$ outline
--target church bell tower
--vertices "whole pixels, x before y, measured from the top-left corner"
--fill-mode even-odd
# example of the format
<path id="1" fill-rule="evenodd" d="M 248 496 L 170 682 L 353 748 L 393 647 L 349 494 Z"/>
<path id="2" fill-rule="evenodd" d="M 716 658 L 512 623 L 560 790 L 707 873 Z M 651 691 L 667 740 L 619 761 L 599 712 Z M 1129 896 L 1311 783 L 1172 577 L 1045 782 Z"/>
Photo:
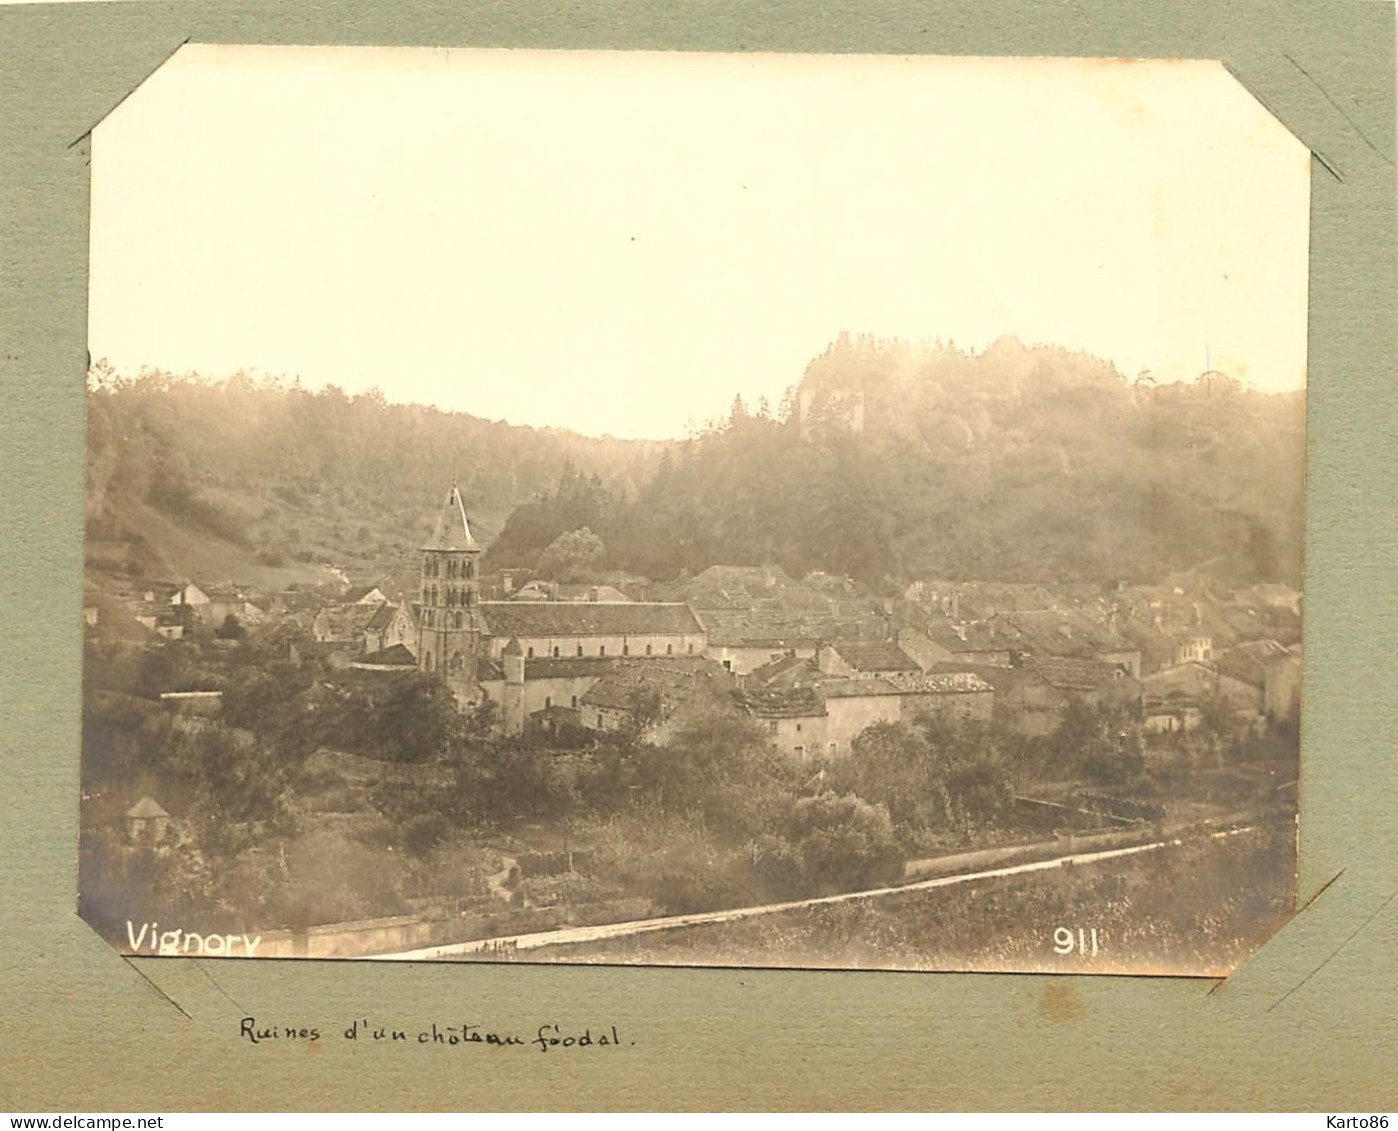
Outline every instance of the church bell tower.
<path id="1" fill-rule="evenodd" d="M 422 568 L 418 635 L 418 669 L 444 678 L 462 707 L 475 706 L 482 696 L 476 674 L 482 629 L 479 607 L 479 560 L 482 552 L 471 533 L 460 491 L 454 481 L 442 504 L 433 535 L 421 548 Z"/>

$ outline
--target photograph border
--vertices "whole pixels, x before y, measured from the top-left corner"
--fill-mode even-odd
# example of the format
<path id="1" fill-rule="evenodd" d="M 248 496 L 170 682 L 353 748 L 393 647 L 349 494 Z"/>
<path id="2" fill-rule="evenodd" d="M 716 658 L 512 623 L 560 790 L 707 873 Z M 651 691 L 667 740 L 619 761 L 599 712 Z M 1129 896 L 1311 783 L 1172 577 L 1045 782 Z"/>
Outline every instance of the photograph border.
<path id="1" fill-rule="evenodd" d="M 1387 1051 L 1398 1033 L 1398 982 L 1392 975 L 1398 828 L 1384 804 L 1398 786 L 1394 697 L 1383 681 L 1398 642 L 1390 588 L 1398 455 L 1394 385 L 1393 6 L 1379 3 L 1092 3 L 1074 8 L 1005 3 L 653 4 L 621 0 L 568 9 L 531 0 L 505 5 L 112 3 L 0 8 L 0 168 L 0 280 L 3 568 L 17 589 L 10 662 L 0 667 L 0 729 L 10 771 L 0 832 L 10 913 L 0 920 L 0 991 L 10 1006 L 0 1023 L 0 1105 L 11 1110 L 540 1109 L 1377 1109 L 1398 1100 Z M 76 895 L 89 131 L 184 41 L 230 43 L 1216 58 L 1313 151 L 1309 345 L 1305 716 L 1302 737 L 1300 915 L 1228 980 L 520 965 L 173 961 L 121 958 L 76 917 Z M 560 1054 L 388 1047 L 369 1052 L 335 1033 L 357 1019 L 375 1025 L 475 1024 L 497 1031 L 613 1027 L 625 1038 L 613 1049 Z M 245 1015 L 275 1026 L 320 1026 L 337 1039 L 312 1045 L 240 1038 Z"/>

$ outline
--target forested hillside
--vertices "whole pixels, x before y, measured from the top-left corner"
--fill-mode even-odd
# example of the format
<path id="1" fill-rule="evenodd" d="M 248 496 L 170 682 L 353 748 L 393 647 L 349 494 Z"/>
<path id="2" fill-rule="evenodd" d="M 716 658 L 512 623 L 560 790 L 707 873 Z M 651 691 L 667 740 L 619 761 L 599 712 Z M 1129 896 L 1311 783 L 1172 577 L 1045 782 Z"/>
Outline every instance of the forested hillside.
<path id="1" fill-rule="evenodd" d="M 650 476 L 660 445 L 516 426 L 416 405 L 389 404 L 379 393 L 351 397 L 333 387 L 315 393 L 278 381 L 236 377 L 217 381 L 155 373 L 122 381 L 99 364 L 89 379 L 86 488 L 89 558 L 122 560 L 133 571 L 268 583 L 312 579 L 312 563 L 331 561 L 369 578 L 430 534 L 442 492 L 457 474 L 474 523 L 488 543 L 515 507 L 549 487 L 567 466 L 586 467 L 625 493 Z"/>
<path id="2" fill-rule="evenodd" d="M 88 487 L 89 555 L 123 554 L 139 568 L 249 580 L 289 580 L 299 564 L 329 560 L 371 572 L 401 558 L 429 527 L 439 492 L 455 470 L 495 566 L 533 566 L 557 539 L 586 527 L 589 569 L 634 571 L 661 580 L 716 564 L 779 563 L 795 576 L 819 568 L 889 589 L 918 576 L 1050 581 L 1150 581 L 1209 560 L 1214 574 L 1237 583 L 1301 580 L 1304 396 L 1258 394 L 1217 373 L 1188 385 L 1157 386 L 1144 374 L 1131 382 L 1097 358 L 1003 339 L 984 353 L 843 336 L 812 364 L 777 414 L 735 403 L 730 418 L 695 436 L 665 446 L 520 427 L 328 389 L 319 393 L 240 377 L 218 383 L 153 374 L 125 383 L 97 370 L 89 394 Z"/>
<path id="3" fill-rule="evenodd" d="M 736 404 L 728 421 L 667 451 L 655 474 L 629 502 L 602 485 L 572 478 L 510 518 L 493 554 L 499 564 L 528 565 L 560 533 L 586 525 L 602 539 L 607 564 L 662 579 L 717 563 L 779 563 L 795 575 L 821 568 L 885 587 L 926 576 L 1041 581 L 1150 581 L 1209 560 L 1216 576 L 1241 584 L 1262 580 L 1301 582 L 1304 394 L 1262 395 L 1216 373 L 1189 385 L 1155 386 L 1146 375 L 1130 383 L 1106 363 L 1090 357 L 1003 339 L 979 356 L 948 346 L 840 338 L 808 371 L 777 417 Z M 862 399 L 862 430 L 855 431 L 852 403 Z"/>

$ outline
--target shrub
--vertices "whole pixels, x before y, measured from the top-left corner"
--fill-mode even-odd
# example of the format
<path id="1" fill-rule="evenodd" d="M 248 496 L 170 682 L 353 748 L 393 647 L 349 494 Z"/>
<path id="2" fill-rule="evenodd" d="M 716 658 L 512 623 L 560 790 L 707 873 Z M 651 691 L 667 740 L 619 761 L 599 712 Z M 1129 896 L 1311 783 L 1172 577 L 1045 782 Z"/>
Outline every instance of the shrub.
<path id="1" fill-rule="evenodd" d="M 853 794 L 826 794 L 799 800 L 792 809 L 791 838 L 800 856 L 802 871 L 809 887 L 816 890 L 838 890 L 876 885 L 896 878 L 901 862 L 894 839 L 892 822 L 884 805 L 872 805 Z"/>
<path id="2" fill-rule="evenodd" d="M 415 857 L 424 857 L 439 845 L 452 831 L 452 824 L 445 816 L 433 813 L 411 819 L 403 830 L 403 844 L 407 851 Z"/>

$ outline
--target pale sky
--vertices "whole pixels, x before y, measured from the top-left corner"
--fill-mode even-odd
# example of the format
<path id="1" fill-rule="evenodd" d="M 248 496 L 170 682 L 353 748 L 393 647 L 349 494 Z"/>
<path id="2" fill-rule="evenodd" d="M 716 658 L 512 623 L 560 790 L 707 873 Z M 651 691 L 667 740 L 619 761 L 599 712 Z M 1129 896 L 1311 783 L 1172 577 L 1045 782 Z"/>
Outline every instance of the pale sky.
<path id="1" fill-rule="evenodd" d="M 299 378 L 497 419 L 633 437 L 667 438 L 726 409 L 735 392 L 774 403 L 839 332 L 947 339 L 979 351 L 1003 334 L 1099 354 L 1132 379 L 1144 367 L 1158 380 L 1192 379 L 1211 365 L 1266 391 L 1304 385 L 1310 154 L 1218 64 L 1116 61 L 187 46 L 94 131 L 89 352 L 132 374 L 143 365 L 222 378 L 242 369 Z"/>

